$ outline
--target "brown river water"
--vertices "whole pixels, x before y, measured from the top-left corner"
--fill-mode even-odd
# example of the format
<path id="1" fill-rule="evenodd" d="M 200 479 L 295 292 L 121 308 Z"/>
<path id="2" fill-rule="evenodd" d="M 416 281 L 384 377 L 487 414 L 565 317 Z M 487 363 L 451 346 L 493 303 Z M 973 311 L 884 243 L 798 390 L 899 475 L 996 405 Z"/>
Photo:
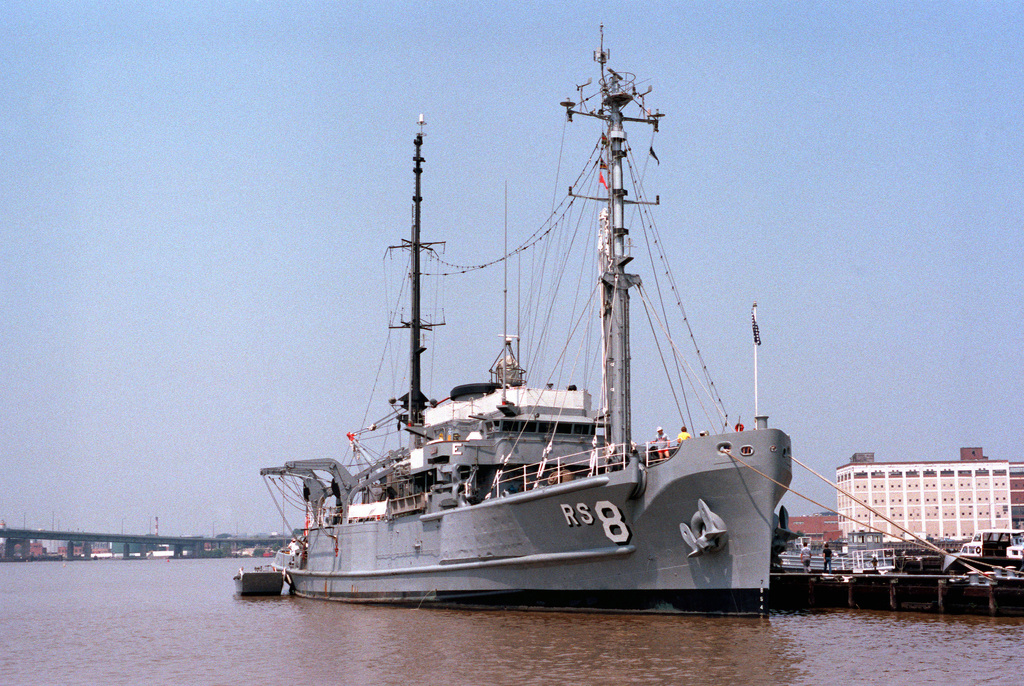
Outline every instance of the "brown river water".
<path id="1" fill-rule="evenodd" d="M 832 610 L 773 614 L 766 620 L 653 615 L 610 615 L 551 612 L 471 611 L 358 606 L 293 598 L 247 599 L 235 596 L 231 577 L 241 564 L 251 570 L 253 560 L 120 560 L 0 564 L 0 684 L 291 684 L 429 685 L 490 684 L 1023 684 L 1024 676 L 1024 619 Z"/>

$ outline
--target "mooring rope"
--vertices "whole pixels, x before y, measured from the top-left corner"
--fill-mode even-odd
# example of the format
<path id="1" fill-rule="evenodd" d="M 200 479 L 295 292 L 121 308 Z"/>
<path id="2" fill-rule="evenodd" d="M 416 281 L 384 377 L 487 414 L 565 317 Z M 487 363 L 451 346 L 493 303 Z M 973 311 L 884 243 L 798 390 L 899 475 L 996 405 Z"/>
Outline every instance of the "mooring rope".
<path id="1" fill-rule="evenodd" d="M 860 500 L 796 458 L 791 456 L 791 460 L 824 481 L 836 490 L 851 498 L 855 502 L 863 506 L 882 519 L 908 535 L 922 546 L 944 556 L 950 556 L 964 564 L 967 568 L 978 573 L 983 573 L 971 565 L 977 564 L 993 569 L 997 566 L 980 560 L 964 559 L 959 555 L 951 553 L 916 535 L 866 503 Z M 787 485 L 780 482 L 749 464 L 727 449 L 722 452 L 754 472 L 797 496 L 842 518 L 853 521 L 853 518 L 818 502 L 806 495 L 794 490 Z M 889 533 L 873 525 L 858 524 L 878 533 L 886 534 Z"/>

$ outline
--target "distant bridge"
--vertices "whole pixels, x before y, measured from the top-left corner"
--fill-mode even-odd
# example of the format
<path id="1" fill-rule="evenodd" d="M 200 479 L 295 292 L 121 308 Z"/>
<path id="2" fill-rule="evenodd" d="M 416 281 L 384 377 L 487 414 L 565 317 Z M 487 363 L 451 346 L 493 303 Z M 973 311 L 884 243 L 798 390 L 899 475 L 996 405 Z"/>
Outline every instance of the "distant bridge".
<path id="1" fill-rule="evenodd" d="M 192 557 L 198 557 L 202 551 L 229 546 L 233 552 L 240 548 L 262 546 L 278 548 L 290 540 L 290 536 L 220 537 L 123 534 L 2 527 L 0 531 L 0 537 L 5 540 L 0 556 L 3 560 L 30 559 L 30 542 L 34 540 L 67 541 L 65 557 L 70 560 L 75 558 L 75 544 L 82 544 L 82 557 L 90 558 L 93 543 L 109 543 L 113 552 L 115 544 L 122 544 L 122 557 L 128 558 L 130 546 L 137 546 L 142 555 L 161 546 L 171 546 L 174 558 L 183 557 L 187 550 Z"/>

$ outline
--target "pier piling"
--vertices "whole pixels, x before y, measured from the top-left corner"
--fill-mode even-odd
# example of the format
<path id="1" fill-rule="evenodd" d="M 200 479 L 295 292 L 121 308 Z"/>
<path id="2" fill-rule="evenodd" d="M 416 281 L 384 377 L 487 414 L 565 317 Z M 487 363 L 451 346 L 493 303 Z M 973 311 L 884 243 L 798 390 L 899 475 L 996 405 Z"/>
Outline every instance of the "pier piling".
<path id="1" fill-rule="evenodd" d="M 828 608 L 839 608 L 1001 616 L 1024 616 L 1024 577 L 990 577 L 978 574 L 955 577 L 939 575 L 901 574 L 860 574 L 834 575 L 795 573 L 772 573 L 770 598 L 772 610 L 794 610 Z"/>

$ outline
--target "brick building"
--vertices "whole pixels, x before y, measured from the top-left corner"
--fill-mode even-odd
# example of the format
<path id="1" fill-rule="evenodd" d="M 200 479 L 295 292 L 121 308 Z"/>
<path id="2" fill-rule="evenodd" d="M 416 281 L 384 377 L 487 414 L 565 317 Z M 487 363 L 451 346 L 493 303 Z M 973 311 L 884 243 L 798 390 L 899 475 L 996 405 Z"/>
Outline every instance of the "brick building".
<path id="1" fill-rule="evenodd" d="M 833 541 L 845 536 L 839 524 L 839 516 L 832 513 L 819 513 L 821 514 L 789 517 L 789 529 L 809 538 L 815 542 Z"/>
<path id="2" fill-rule="evenodd" d="M 1014 464 L 1013 497 L 1011 501 L 1011 463 L 1006 460 L 990 460 L 978 446 L 960 449 L 960 460 L 954 461 L 875 462 L 874 453 L 856 453 L 847 464 L 837 468 L 837 482 L 840 488 L 850 493 L 854 498 L 838 492 L 838 510 L 841 515 L 839 525 L 845 535 L 854 531 L 877 530 L 897 538 L 906 537 L 903 533 L 860 503 L 866 503 L 910 532 L 937 538 L 967 538 L 980 529 L 1011 527 L 1011 504 L 1019 501 L 1020 519 L 1024 521 L 1024 464 Z"/>

